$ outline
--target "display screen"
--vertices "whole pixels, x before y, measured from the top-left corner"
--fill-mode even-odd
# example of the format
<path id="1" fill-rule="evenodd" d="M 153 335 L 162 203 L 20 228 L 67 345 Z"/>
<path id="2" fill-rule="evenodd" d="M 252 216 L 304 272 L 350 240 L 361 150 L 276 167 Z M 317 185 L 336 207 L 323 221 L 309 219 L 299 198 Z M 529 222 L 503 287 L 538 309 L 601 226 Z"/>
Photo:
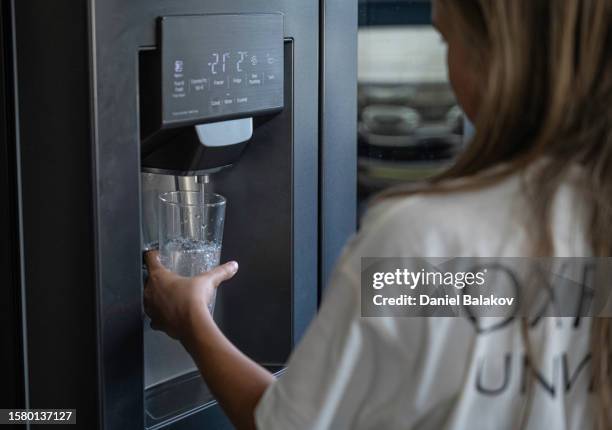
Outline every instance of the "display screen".
<path id="1" fill-rule="evenodd" d="M 162 17 L 161 22 L 162 74 L 162 125 L 167 127 L 192 122 L 244 116 L 281 109 L 283 105 L 283 16 L 279 14 L 240 14 L 236 15 L 207 15 Z"/>

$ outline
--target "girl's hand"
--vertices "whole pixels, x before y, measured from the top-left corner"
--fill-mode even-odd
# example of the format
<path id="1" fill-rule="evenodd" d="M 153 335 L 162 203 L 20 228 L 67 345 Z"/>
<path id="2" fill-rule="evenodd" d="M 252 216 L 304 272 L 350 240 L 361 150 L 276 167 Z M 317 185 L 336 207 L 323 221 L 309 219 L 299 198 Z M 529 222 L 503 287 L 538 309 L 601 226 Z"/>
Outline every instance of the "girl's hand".
<path id="1" fill-rule="evenodd" d="M 196 322 L 200 322 L 209 316 L 208 305 L 214 296 L 215 289 L 224 281 L 228 280 L 234 276 L 238 269 L 238 264 L 234 261 L 226 263 L 193 278 L 182 277 L 166 269 L 161 263 L 158 251 L 150 251 L 144 257 L 150 273 L 144 289 L 144 308 L 146 313 L 151 319 L 151 328 L 163 331 L 173 338 L 183 341 L 190 337 L 192 328 Z"/>

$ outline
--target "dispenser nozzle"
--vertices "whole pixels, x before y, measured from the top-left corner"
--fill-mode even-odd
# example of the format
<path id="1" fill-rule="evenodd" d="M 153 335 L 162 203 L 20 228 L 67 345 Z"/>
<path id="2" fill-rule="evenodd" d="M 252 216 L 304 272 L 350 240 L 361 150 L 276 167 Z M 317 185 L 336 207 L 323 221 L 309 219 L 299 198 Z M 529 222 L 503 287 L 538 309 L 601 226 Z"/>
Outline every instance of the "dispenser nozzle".
<path id="1" fill-rule="evenodd" d="M 200 175 L 196 176 L 196 182 L 199 184 L 203 184 L 203 185 L 211 183 L 210 182 L 210 175 L 208 174 L 203 174 L 205 175 Z"/>
<path id="2" fill-rule="evenodd" d="M 204 199 L 205 194 L 208 193 L 212 192 L 211 182 L 210 179 L 210 175 L 208 174 L 202 174 L 204 175 L 200 175 L 196 176 L 196 183 L 202 199 Z"/>

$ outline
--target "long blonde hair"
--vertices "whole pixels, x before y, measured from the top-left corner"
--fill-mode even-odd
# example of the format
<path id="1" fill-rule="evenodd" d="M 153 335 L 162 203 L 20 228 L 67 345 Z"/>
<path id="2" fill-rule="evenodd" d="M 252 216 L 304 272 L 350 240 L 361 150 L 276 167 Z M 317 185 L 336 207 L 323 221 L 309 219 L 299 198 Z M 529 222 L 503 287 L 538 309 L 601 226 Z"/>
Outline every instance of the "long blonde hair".
<path id="1" fill-rule="evenodd" d="M 463 36 L 483 74 L 475 137 L 453 167 L 438 178 L 424 192 L 449 192 L 448 187 L 442 185 L 446 179 L 472 177 L 467 186 L 475 188 L 495 183 L 544 157 L 548 160 L 528 189 L 534 224 L 534 256 L 554 256 L 550 219 L 552 203 L 555 193 L 574 165 L 581 165 L 586 174 L 579 186 L 589 215 L 588 239 L 595 257 L 612 257 L 612 0 L 437 0 L 446 18 Z M 592 375 L 598 399 L 597 427 L 601 429 L 612 429 L 612 399 L 611 320 L 606 318 L 594 318 L 591 333 Z M 387 197 L 403 193 L 398 190 L 387 192 Z M 495 174 L 482 175 L 496 165 Z"/>

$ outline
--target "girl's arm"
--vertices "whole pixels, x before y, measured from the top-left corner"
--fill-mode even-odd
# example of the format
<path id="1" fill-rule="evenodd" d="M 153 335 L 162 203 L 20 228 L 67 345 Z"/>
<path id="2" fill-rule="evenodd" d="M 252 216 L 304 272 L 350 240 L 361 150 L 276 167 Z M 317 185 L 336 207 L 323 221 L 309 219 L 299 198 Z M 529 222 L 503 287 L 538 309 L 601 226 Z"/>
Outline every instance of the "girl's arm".
<path id="1" fill-rule="evenodd" d="M 266 389 L 274 380 L 272 375 L 237 349 L 223 334 L 217 326 L 209 312 L 207 306 L 220 283 L 233 277 L 239 268 L 236 262 L 227 263 L 199 276 L 192 278 L 181 277 L 165 269 L 159 260 L 157 252 L 147 253 L 146 260 L 149 270 L 149 278 L 144 290 L 144 300 L 145 310 L 152 320 L 152 328 L 164 331 L 169 335 L 181 341 L 194 360 L 208 386 L 231 421 L 239 429 L 255 429 L 254 410 Z"/>

